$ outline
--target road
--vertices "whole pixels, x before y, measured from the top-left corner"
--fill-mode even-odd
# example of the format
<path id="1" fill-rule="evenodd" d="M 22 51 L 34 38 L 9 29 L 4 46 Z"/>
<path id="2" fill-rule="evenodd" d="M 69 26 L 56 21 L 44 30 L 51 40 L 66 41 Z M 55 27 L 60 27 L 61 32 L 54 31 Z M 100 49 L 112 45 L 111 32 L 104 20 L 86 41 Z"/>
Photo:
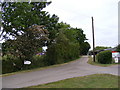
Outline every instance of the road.
<path id="1" fill-rule="evenodd" d="M 28 72 L 24 73 L 19 73 L 14 75 L 6 76 L 2 78 L 2 87 L 5 88 L 19 88 L 31 86 L 36 85 L 48 83 L 57 81 L 69 78 L 77 77 L 82 76 L 94 74 L 100 74 L 102 73 L 107 74 L 105 73 L 109 74 L 118 75 L 118 65 L 115 65 L 107 67 L 94 66 L 87 63 L 88 59 L 88 57 L 86 56 L 81 57 L 79 60 L 78 60 L 71 62 L 67 64 L 65 64 L 55 67 L 53 67 L 41 70 Z"/>

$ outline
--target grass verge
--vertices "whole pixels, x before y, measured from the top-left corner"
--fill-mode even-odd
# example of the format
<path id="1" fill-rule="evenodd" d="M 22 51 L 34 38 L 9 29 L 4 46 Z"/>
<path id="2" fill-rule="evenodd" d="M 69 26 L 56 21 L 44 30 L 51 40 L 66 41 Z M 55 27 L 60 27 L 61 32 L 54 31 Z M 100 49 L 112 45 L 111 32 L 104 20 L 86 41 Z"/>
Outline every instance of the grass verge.
<path id="1" fill-rule="evenodd" d="M 89 55 L 89 59 L 87 63 L 90 63 L 88 64 L 99 66 L 106 67 L 114 65 L 119 65 L 115 63 L 109 64 L 101 64 L 96 61 L 97 62 L 93 62 L 93 58 L 90 56 Z"/>
<path id="2" fill-rule="evenodd" d="M 51 68 L 63 65 L 68 64 L 80 59 L 81 57 L 80 55 L 80 57 L 74 60 L 72 60 L 68 62 L 60 64 L 53 65 L 44 67 L 36 68 L 28 70 L 23 70 L 16 72 L 8 73 L 0 75 L 0 77 L 2 77 L 16 74 L 22 73 L 35 71 L 40 70 Z"/>
<path id="3" fill-rule="evenodd" d="M 51 83 L 40 85 L 28 87 L 26 88 L 118 88 L 118 76 L 113 75 L 109 74 L 94 74 L 92 75 L 91 75 L 79 77 L 72 78 L 59 81 Z"/>

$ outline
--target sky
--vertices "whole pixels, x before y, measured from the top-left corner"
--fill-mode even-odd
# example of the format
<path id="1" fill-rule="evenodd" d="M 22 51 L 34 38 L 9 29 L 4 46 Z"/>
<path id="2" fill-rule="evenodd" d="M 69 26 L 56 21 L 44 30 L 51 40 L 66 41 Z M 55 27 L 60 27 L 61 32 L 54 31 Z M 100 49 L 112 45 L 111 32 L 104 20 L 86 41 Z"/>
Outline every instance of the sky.
<path id="1" fill-rule="evenodd" d="M 56 14 L 59 18 L 59 22 L 63 21 L 64 22 L 71 25 L 72 27 L 76 28 L 82 28 L 84 32 L 84 35 L 85 33 L 87 38 L 92 48 L 92 21 L 91 17 L 93 16 L 94 20 L 95 40 L 95 46 L 103 46 L 114 47 L 118 45 L 118 4 L 119 0 L 48 0 L 53 2 L 43 10 L 50 12 L 49 13 L 52 15 L 52 14 Z"/>

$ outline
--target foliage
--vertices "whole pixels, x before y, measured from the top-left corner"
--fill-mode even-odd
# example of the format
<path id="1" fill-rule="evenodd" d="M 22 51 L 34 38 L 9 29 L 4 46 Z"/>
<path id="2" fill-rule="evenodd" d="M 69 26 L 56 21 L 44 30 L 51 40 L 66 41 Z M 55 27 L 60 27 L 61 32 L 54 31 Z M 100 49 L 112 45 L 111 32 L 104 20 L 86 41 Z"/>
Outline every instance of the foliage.
<path id="1" fill-rule="evenodd" d="M 88 42 L 84 42 L 80 44 L 80 55 L 87 55 L 88 52 L 90 48 L 90 44 Z"/>
<path id="2" fill-rule="evenodd" d="M 49 38 L 54 38 L 55 30 L 56 23 L 58 22 L 58 17 L 55 15 L 50 16 L 48 13 L 48 12 L 41 10 L 51 3 L 52 2 L 30 2 L 32 3 L 26 2 L 5 2 L 3 3 L 2 4 L 2 22 L 3 28 L 2 32 L 5 32 L 0 36 L 3 36 L 4 39 L 6 39 L 10 38 L 10 36 L 16 37 L 17 36 L 24 34 L 30 26 L 35 25 L 44 25 L 46 29 L 50 31 L 50 35 Z M 5 35 L 3 34 L 6 33 Z"/>
<path id="3" fill-rule="evenodd" d="M 22 66 L 20 65 L 23 65 L 21 61 L 22 60 L 20 60 L 16 57 L 10 54 L 6 55 L 4 55 L 2 59 L 2 73 L 4 74 L 5 73 L 9 73 L 21 70 L 21 68 Z"/>
<path id="4" fill-rule="evenodd" d="M 119 51 L 120 53 L 120 44 L 119 44 L 116 49 L 116 51 Z"/>
<path id="5" fill-rule="evenodd" d="M 84 34 L 82 29 L 78 28 L 74 28 L 72 27 L 68 24 L 62 22 L 58 24 L 59 30 L 59 32 L 63 32 L 70 41 L 74 42 L 78 41 L 76 42 L 79 42 L 79 44 L 83 43 L 86 39 L 87 41 L 86 36 L 85 34 Z"/>
<path id="6" fill-rule="evenodd" d="M 47 54 L 46 58 L 48 62 L 49 66 L 50 65 L 61 63 L 67 62 L 71 60 L 72 59 L 79 57 L 79 45 L 74 43 L 72 43 L 68 40 L 70 39 L 67 39 L 65 35 L 61 32 L 57 38 L 56 39 L 54 43 L 50 46 L 49 47 L 46 56 Z M 52 52 L 52 56 L 51 54 Z"/>
<path id="7" fill-rule="evenodd" d="M 65 23 L 61 22 L 62 23 L 58 23 L 58 29 L 59 27 L 56 39 L 55 38 L 53 43 L 52 41 L 52 44 L 48 46 L 48 48 L 46 59 L 47 60 L 49 65 L 57 64 L 60 63 L 67 62 L 78 57 L 79 57 L 80 54 L 87 54 L 88 50 L 89 50 L 90 46 L 88 42 L 85 42 L 85 40 L 87 40 L 85 36 L 85 34 L 83 34 L 83 30 L 81 29 L 69 27 L 71 26 Z M 52 52 L 52 56 L 51 54 Z"/>
<path id="8" fill-rule="evenodd" d="M 23 66 L 26 66 L 24 65 L 23 64 L 24 60 L 30 60 L 34 63 L 32 56 L 36 54 L 45 43 L 47 40 L 48 42 L 48 37 L 51 39 L 56 37 L 55 36 L 56 30 L 55 32 L 56 25 L 58 21 L 58 17 L 55 14 L 51 16 L 48 13 L 48 12 L 41 10 L 51 3 L 52 2 L 30 2 L 32 3 L 26 2 L 3 2 L 2 5 L 1 10 L 2 8 L 1 14 L 2 12 L 2 19 L 1 19 L 3 27 L 1 37 L 6 40 L 3 44 L 2 48 L 3 53 L 3 57 L 9 54 L 15 56 L 13 57 L 17 57 L 18 62 L 22 62 L 20 66 L 20 68 L 28 68 Z M 3 63 L 5 71 L 6 72 L 7 68 L 9 73 L 9 69 L 6 67 L 7 65 L 6 63 L 10 64 L 11 70 L 10 72 L 15 70 L 12 70 L 13 65 L 12 62 L 14 62 L 13 59 L 11 59 L 7 58 L 7 61 L 3 62 Z M 49 30 L 49 37 L 48 35 L 48 31 L 46 30 Z M 39 65 L 34 64 L 37 66 Z M 35 61 L 38 62 L 38 60 Z M 40 64 L 39 66 L 41 66 Z"/>
<path id="9" fill-rule="evenodd" d="M 82 29 L 77 28 L 73 28 L 68 24 L 62 22 L 60 23 L 59 24 L 59 29 L 60 27 L 59 32 L 60 32 L 64 33 L 66 37 L 71 41 L 69 42 L 75 43 L 79 43 L 79 47 L 80 45 L 79 50 L 79 54 L 82 55 L 86 55 L 90 48 L 90 44 L 86 41 L 87 39 L 85 34 L 84 34 Z"/>
<path id="10" fill-rule="evenodd" d="M 103 51 L 97 54 L 97 59 L 99 63 L 104 64 L 111 64 L 112 62 L 112 52 L 108 50 L 107 51 Z"/>
<path id="11" fill-rule="evenodd" d="M 45 29 L 43 29 L 43 26 L 42 26 L 34 25 L 36 26 L 32 26 L 29 30 L 28 28 L 28 32 L 18 37 L 17 38 L 15 41 L 14 47 L 15 46 L 16 46 L 17 52 L 22 54 L 23 57 L 24 55 L 26 59 L 30 59 L 27 57 L 33 57 L 31 56 L 35 55 L 38 50 L 38 48 L 42 47 L 45 41 L 49 40 L 48 37 L 48 31 Z"/>
<path id="12" fill-rule="evenodd" d="M 15 59 L 20 61 L 17 61 L 21 63 L 20 68 L 26 69 L 29 68 L 34 68 L 34 66 L 43 66 L 50 65 L 67 62 L 78 57 L 79 57 L 80 53 L 82 55 L 87 54 L 88 51 L 90 47 L 89 43 L 87 41 L 86 36 L 81 28 L 74 28 L 72 27 L 68 24 L 61 22 L 62 23 L 58 23 L 59 18 L 54 14 L 50 16 L 49 12 L 43 11 L 43 7 L 44 8 L 52 2 L 49 2 L 3 2 L 2 5 L 1 10 L 2 8 L 1 14 L 2 12 L 2 21 L 3 27 L 1 36 L 6 40 L 3 44 L 2 49 L 3 47 L 3 58 L 5 55 L 9 55 L 9 54 L 17 58 Z M 48 51 L 47 51 L 45 59 L 41 57 L 37 56 L 36 55 L 33 59 L 32 57 L 41 51 L 42 46 L 46 45 L 45 44 L 48 46 Z M 24 60 L 29 60 L 34 64 L 30 64 L 32 65 L 25 67 L 27 66 L 23 65 Z M 6 63 L 8 62 L 11 63 L 10 61 L 14 62 L 13 61 L 12 59 L 8 60 L 10 58 L 7 58 Z M 13 67 L 12 65 L 11 68 Z"/>
<path id="13" fill-rule="evenodd" d="M 10 54 L 11 54 L 18 58 L 23 62 L 21 63 L 23 67 L 23 63 L 25 59 L 26 60 L 32 61 L 32 58 L 31 57 L 36 54 L 43 45 L 45 41 L 49 40 L 48 37 L 48 31 L 45 29 L 43 29 L 43 26 L 33 25 L 35 26 L 30 27 L 27 32 L 20 36 L 18 36 L 16 40 L 11 40 L 7 41 L 4 45 L 4 47 L 7 47 L 7 48 L 2 49 L 5 50 L 7 50 L 8 49 L 8 52 L 5 53 Z M 10 45 L 10 46 L 9 48 L 6 46 Z"/>
<path id="14" fill-rule="evenodd" d="M 30 65 L 24 65 L 23 67 L 23 63 L 20 59 L 19 61 L 19 58 L 14 56 L 10 54 L 8 55 L 4 55 L 2 59 L 2 74 L 14 72 L 22 70 L 31 69 L 39 67 L 42 67 L 47 65 L 44 60 L 45 60 L 44 57 L 45 56 L 34 55 L 33 57 Z"/>
<path id="15" fill-rule="evenodd" d="M 33 68 L 40 67 L 47 66 L 47 65 L 44 58 L 46 56 L 34 55 L 32 59 L 33 59 L 31 65 L 30 64 L 29 68 Z"/>
<path id="16" fill-rule="evenodd" d="M 112 61 L 113 63 L 109 64 L 102 64 L 98 62 L 97 63 L 97 59 L 96 62 L 93 62 L 93 59 L 90 55 L 88 62 L 86 62 L 92 65 L 104 67 L 108 67 L 113 65 L 117 65 L 118 64 L 114 63 L 114 60 Z"/>
<path id="17" fill-rule="evenodd" d="M 63 34 L 59 35 L 59 37 L 57 37 L 57 43 L 53 43 L 51 46 L 50 45 L 46 54 L 47 55 L 46 58 L 49 66 L 50 65 L 51 65 L 59 63 L 63 63 L 64 61 L 63 60 L 63 56 L 65 53 L 66 48 L 66 44 L 68 44 L 68 40 Z M 52 55 L 51 56 L 51 54 L 52 54 Z"/>
<path id="18" fill-rule="evenodd" d="M 107 47 L 101 46 L 97 46 L 96 45 L 95 50 L 101 50 L 110 48 L 112 47 Z"/>
<path id="19" fill-rule="evenodd" d="M 10 40 L 10 39 L 2 43 L 2 56 L 12 53 L 14 51 L 14 47 L 12 47 L 13 41 L 15 40 Z"/>
<path id="20" fill-rule="evenodd" d="M 108 49 L 112 47 L 99 46 L 96 46 L 95 49 L 95 55 L 100 52 L 103 51 L 105 50 L 103 49 Z M 89 54 L 92 55 L 93 55 L 93 50 L 89 51 Z"/>

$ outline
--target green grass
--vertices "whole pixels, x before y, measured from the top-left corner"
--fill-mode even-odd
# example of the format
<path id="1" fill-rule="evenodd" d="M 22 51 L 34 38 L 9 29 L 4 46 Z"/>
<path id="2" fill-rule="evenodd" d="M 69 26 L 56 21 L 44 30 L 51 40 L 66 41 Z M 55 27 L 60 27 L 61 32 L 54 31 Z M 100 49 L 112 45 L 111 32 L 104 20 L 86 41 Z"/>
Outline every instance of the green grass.
<path id="1" fill-rule="evenodd" d="M 72 78 L 59 81 L 51 83 L 41 85 L 28 87 L 26 88 L 118 88 L 118 76 L 113 75 L 109 74 L 94 74 L 92 75 L 91 75 L 79 77 Z"/>
<path id="2" fill-rule="evenodd" d="M 96 61 L 97 62 L 93 62 L 93 58 L 89 56 L 89 59 L 87 63 L 89 63 L 89 64 L 98 66 L 107 67 L 113 65 L 119 65 L 115 63 L 109 64 L 101 64 Z"/>

